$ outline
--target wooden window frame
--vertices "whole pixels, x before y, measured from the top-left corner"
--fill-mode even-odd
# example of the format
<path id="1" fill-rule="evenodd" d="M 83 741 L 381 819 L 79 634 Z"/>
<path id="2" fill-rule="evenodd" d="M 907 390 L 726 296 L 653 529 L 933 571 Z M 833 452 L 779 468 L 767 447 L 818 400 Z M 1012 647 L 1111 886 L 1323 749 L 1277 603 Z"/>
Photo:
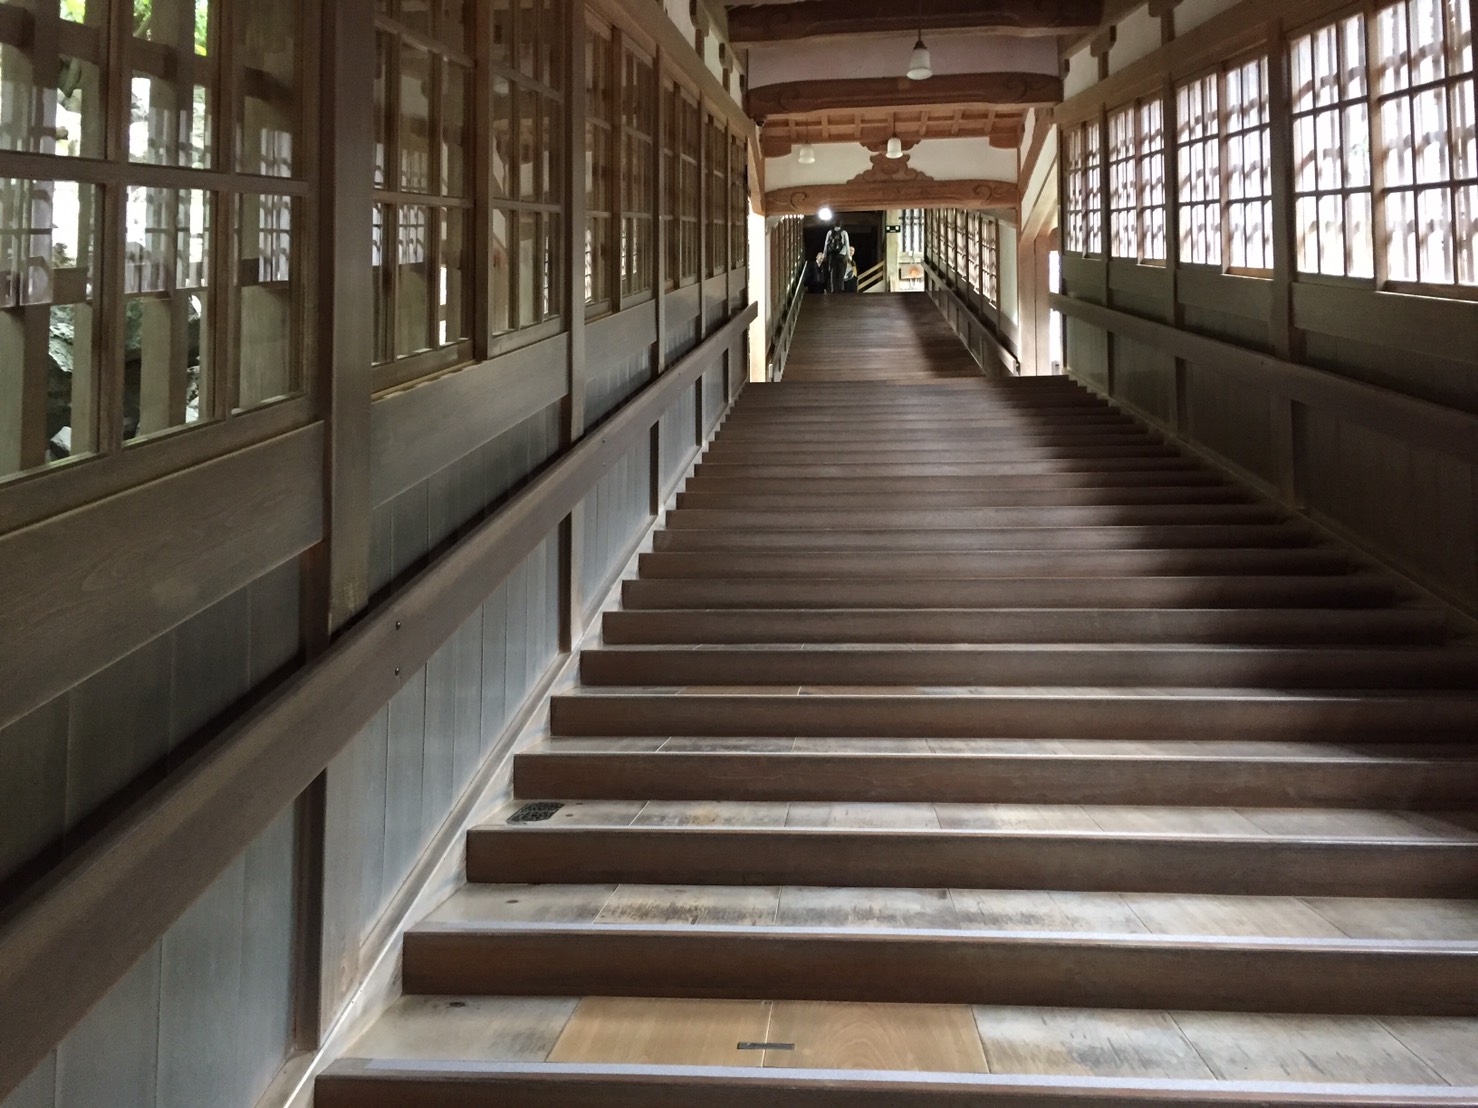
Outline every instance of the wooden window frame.
<path id="1" fill-rule="evenodd" d="M 372 372 L 372 388 L 380 391 L 472 361 L 474 354 L 474 306 L 478 282 L 472 244 L 475 232 L 474 171 L 470 149 L 478 72 L 473 51 L 449 45 L 443 35 L 444 5 L 434 4 L 425 15 L 431 25 L 426 31 L 409 25 L 383 10 L 376 13 L 376 58 L 384 68 L 380 125 L 384 130 L 373 196 L 374 253 L 379 261 L 376 294 L 376 358 Z M 421 188 L 409 186 L 401 177 L 404 74 L 402 60 L 408 47 L 430 54 L 425 177 Z M 406 234 L 406 213 L 418 208 L 426 210 L 419 251 L 428 273 L 425 308 L 426 346 L 402 353 L 397 325 L 400 319 L 400 286 L 406 251 L 417 246 Z M 462 334 L 443 341 L 438 338 L 443 312 L 453 305 L 441 303 L 445 230 L 454 212 L 460 218 L 463 258 L 461 300 Z M 442 144 L 446 131 L 447 72 L 465 70 L 462 187 L 456 194 L 448 189 Z M 461 23 L 469 40 L 475 31 L 472 19 Z"/>
<path id="2" fill-rule="evenodd" d="M 1300 280 L 1312 277 L 1354 281 L 1373 286 L 1376 274 L 1374 165 L 1370 113 L 1367 12 L 1347 10 L 1314 26 L 1289 35 L 1286 47 L 1290 76 L 1290 192 L 1294 208 L 1295 236 L 1292 264 Z M 1364 133 L 1365 156 L 1362 163 L 1347 160 L 1352 115 Z M 1317 61 L 1321 36 L 1333 41 L 1334 71 L 1319 78 Z M 1326 261 L 1326 241 L 1339 238 L 1340 263 L 1336 269 Z M 1332 140 L 1338 152 L 1333 164 L 1333 182 L 1326 179 L 1326 143 Z M 1363 219 L 1364 249 L 1349 230 Z M 1349 95 L 1348 80 L 1355 73 L 1360 91 Z M 1364 184 L 1350 174 L 1352 164 L 1363 170 Z M 1358 64 L 1351 64 L 1348 53 L 1353 45 L 1359 50 Z M 1322 96 L 1321 88 L 1333 82 L 1332 98 Z M 1301 69 L 1310 85 L 1304 102 Z M 1307 42 L 1305 61 L 1300 62 L 1300 46 Z M 1348 36 L 1352 23 L 1355 31 L 1353 39 Z"/>
<path id="3" fill-rule="evenodd" d="M 1167 165 L 1164 123 L 1165 101 L 1159 96 L 1136 100 L 1108 113 L 1108 156 L 1111 257 L 1162 266 L 1166 263 L 1168 244 L 1166 236 L 1167 202 L 1166 189 Z"/>
<path id="4" fill-rule="evenodd" d="M 1224 170 L 1222 164 L 1222 91 L 1219 69 L 1176 83 L 1176 131 L 1175 140 L 1177 175 L 1179 262 L 1183 265 L 1223 269 L 1225 256 Z M 1203 219 L 1200 249 L 1194 239 L 1197 211 Z M 1191 100 L 1200 97 L 1195 121 L 1189 120 Z M 1216 98 L 1208 112 L 1204 103 L 1208 93 Z M 1200 155 L 1199 163 L 1192 157 L 1197 151 Z M 1215 166 L 1208 165 L 1214 154 Z M 1210 226 L 1214 215 L 1215 227 Z"/>
<path id="5" fill-rule="evenodd" d="M 657 124 L 657 90 L 659 86 L 656 60 L 618 31 L 619 47 L 620 156 L 618 160 L 620 224 L 619 299 L 623 307 L 649 299 L 654 291 L 656 272 L 656 226 L 659 206 L 655 179 L 651 179 Z"/>
<path id="6" fill-rule="evenodd" d="M 1478 43 L 1474 43 L 1478 16 L 1469 0 L 1438 0 L 1444 12 L 1456 12 L 1468 25 L 1468 68 L 1453 72 L 1451 44 L 1446 41 L 1452 26 L 1444 19 L 1442 40 L 1435 52 L 1444 56 L 1445 75 L 1418 82 L 1414 76 L 1405 86 L 1385 87 L 1381 79 L 1387 60 L 1380 48 L 1383 19 L 1400 8 L 1408 15 L 1406 59 L 1409 65 L 1421 56 L 1411 50 L 1409 0 L 1372 5 L 1367 20 L 1367 83 L 1370 93 L 1372 175 L 1375 191 L 1375 270 L 1382 288 L 1462 299 L 1478 299 L 1478 247 L 1471 243 L 1478 226 L 1478 165 L 1461 178 L 1455 171 L 1461 137 L 1453 134 L 1454 109 L 1467 85 L 1469 130 L 1475 125 L 1474 87 L 1478 79 Z M 1445 245 L 1451 254 L 1452 281 L 1430 279 L 1424 274 L 1421 239 L 1413 245 L 1414 275 L 1394 276 L 1390 240 L 1393 197 L 1411 195 L 1415 226 L 1422 225 L 1420 194 L 1442 193 L 1449 216 Z M 1433 93 L 1441 94 L 1446 125 L 1439 133 L 1445 138 L 1447 171 L 1440 179 L 1421 181 L 1416 166 L 1422 159 L 1414 116 L 1416 100 Z M 1410 158 L 1414 170 L 1409 181 L 1391 181 L 1387 135 L 1390 117 L 1403 100 L 1414 140 Z M 1458 219 L 1458 197 L 1461 192 L 1468 196 L 1469 235 L 1462 235 Z M 1467 245 L 1468 281 L 1462 279 L 1460 254 Z"/>
<path id="7" fill-rule="evenodd" d="M 20 143 L 0 151 L 0 180 L 11 181 L 34 213 L 37 202 L 52 210 L 59 184 L 77 187 L 79 220 L 90 206 L 87 268 L 48 263 L 3 275 L 11 379 L 0 402 L 13 410 L 14 440 L 0 446 L 13 459 L 0 466 L 0 492 L 43 478 L 61 503 L 74 499 L 65 489 L 124 487 L 210 458 L 310 421 L 315 401 L 308 302 L 315 272 L 312 205 L 308 202 L 320 174 L 307 129 L 317 115 L 317 89 L 306 77 L 320 9 L 314 2 L 295 5 L 292 105 L 284 117 L 293 135 L 291 171 L 242 170 L 239 127 L 248 89 L 280 82 L 279 77 L 248 83 L 237 71 L 246 62 L 239 44 L 224 35 L 242 28 L 242 18 L 213 5 L 203 48 L 197 36 L 191 49 L 134 36 L 127 0 L 111 0 L 106 16 L 84 23 L 64 19 L 57 4 L 37 3 L 21 20 L 0 20 L 0 44 L 24 52 L 35 79 L 27 99 L 38 107 Z M 130 301 L 171 299 L 174 334 L 179 335 L 181 294 L 197 289 L 210 326 L 200 350 L 201 397 L 195 420 L 183 422 L 182 392 L 175 393 L 178 351 L 169 354 L 168 425 L 145 432 L 142 417 L 131 436 L 126 432 L 126 306 Z M 211 147 L 208 160 L 196 166 L 182 149 L 167 163 L 130 155 L 131 78 L 140 74 L 184 84 L 192 105 L 200 88 L 209 102 Z M 285 343 L 290 355 L 285 392 L 242 403 L 245 365 L 241 299 L 246 289 L 274 287 L 289 293 Z M 146 228 L 168 255 L 151 263 L 164 282 L 160 291 L 130 285 L 141 271 L 125 250 L 130 192 L 171 194 L 176 212 L 183 193 L 203 193 L 209 218 L 197 235 L 171 218 Z M 49 332 L 53 309 L 89 305 L 89 334 L 73 348 L 86 359 L 85 381 L 74 368 L 68 422 L 72 435 L 68 456 L 56 457 L 48 424 Z M 63 60 L 93 66 L 92 112 L 83 119 L 86 150 L 59 151 L 56 84 Z M 246 200 L 273 202 L 288 218 L 278 229 L 243 222 Z M 288 278 L 269 276 L 283 261 L 276 242 L 261 254 L 244 254 L 240 244 L 251 235 L 278 240 L 289 233 Z M 179 246 L 192 238 L 205 246 L 204 283 L 181 275 L 181 268 L 197 273 Z M 50 252 L 57 224 L 28 224 L 11 230 L 32 246 L 44 239 Z"/>
<path id="8" fill-rule="evenodd" d="M 1102 257 L 1104 249 L 1103 202 L 1104 126 L 1100 119 L 1094 118 L 1083 122 L 1069 130 L 1065 146 L 1064 163 L 1064 181 L 1067 221 L 1064 249 L 1088 257 Z"/>

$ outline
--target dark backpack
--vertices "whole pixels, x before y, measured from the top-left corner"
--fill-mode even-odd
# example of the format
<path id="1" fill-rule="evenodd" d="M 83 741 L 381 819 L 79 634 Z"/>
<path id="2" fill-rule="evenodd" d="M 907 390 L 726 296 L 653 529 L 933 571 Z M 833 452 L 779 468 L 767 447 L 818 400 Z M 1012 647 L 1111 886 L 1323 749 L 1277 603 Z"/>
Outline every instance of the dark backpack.
<path id="1" fill-rule="evenodd" d="M 825 244 L 825 253 L 828 260 L 836 258 L 847 258 L 848 254 L 845 235 L 840 229 L 833 229 L 828 232 Z"/>

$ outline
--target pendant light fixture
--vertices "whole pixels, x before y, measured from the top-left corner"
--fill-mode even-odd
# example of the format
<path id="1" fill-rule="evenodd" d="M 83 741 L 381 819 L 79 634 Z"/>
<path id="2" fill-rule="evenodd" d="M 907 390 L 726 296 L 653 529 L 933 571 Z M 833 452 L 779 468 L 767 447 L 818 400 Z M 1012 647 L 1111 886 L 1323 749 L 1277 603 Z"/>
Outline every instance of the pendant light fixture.
<path id="1" fill-rule="evenodd" d="M 806 165 L 810 165 L 816 163 L 816 154 L 814 146 L 809 143 L 802 143 L 797 150 L 797 160 L 799 164 Z"/>
<path id="2" fill-rule="evenodd" d="M 932 76 L 930 53 L 922 38 L 921 28 L 918 37 L 909 59 L 909 65 L 905 76 L 912 80 L 925 80 Z"/>
<path id="3" fill-rule="evenodd" d="M 895 135 L 887 140 L 885 152 L 886 158 L 895 159 L 901 158 L 903 154 L 903 150 L 900 138 Z"/>

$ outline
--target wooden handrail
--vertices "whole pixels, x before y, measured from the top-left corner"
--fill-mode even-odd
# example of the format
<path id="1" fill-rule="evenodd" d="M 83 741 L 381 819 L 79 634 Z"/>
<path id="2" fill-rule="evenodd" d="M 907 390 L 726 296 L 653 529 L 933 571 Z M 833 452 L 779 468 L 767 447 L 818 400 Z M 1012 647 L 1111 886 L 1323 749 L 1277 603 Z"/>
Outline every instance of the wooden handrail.
<path id="1" fill-rule="evenodd" d="M 1330 411 L 1383 434 L 1404 439 L 1428 450 L 1438 450 L 1470 463 L 1478 463 L 1478 416 L 1374 385 L 1356 381 L 1322 369 L 1283 360 L 1216 339 L 1061 294 L 1051 294 L 1050 306 L 1063 314 L 1145 344 L 1191 362 L 1213 366 L 1266 390 L 1269 394 Z"/>
<path id="2" fill-rule="evenodd" d="M 432 564 L 119 818 L 17 905 L 0 928 L 0 1100 L 17 1085 L 213 882 L 314 779 L 521 561 L 570 514 L 615 462 L 645 437 L 681 392 L 723 356 L 758 314 L 753 302 L 625 404 L 499 511 Z"/>
<path id="3" fill-rule="evenodd" d="M 879 262 L 865 273 L 858 275 L 858 292 L 864 292 L 886 278 L 886 270 L 887 264 L 886 259 Z"/>
<path id="4" fill-rule="evenodd" d="M 1020 375 L 1021 369 L 1019 357 L 1014 350 L 1007 346 L 989 325 L 955 289 L 953 285 L 933 263 L 926 258 L 921 264 L 927 277 L 933 279 L 935 287 L 955 301 L 966 315 L 980 326 L 991 349 L 1006 371 L 1012 375 Z"/>

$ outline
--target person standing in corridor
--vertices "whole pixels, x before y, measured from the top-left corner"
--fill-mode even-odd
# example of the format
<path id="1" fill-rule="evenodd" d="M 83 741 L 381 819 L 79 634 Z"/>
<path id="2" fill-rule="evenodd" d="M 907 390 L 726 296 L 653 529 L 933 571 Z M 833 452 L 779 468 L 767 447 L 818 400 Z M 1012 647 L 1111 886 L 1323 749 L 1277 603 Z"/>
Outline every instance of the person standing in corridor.
<path id="1" fill-rule="evenodd" d="M 823 251 L 826 265 L 828 282 L 828 292 L 839 293 L 846 291 L 845 286 L 846 278 L 851 261 L 851 244 L 846 230 L 840 226 L 834 226 L 828 231 Z"/>

